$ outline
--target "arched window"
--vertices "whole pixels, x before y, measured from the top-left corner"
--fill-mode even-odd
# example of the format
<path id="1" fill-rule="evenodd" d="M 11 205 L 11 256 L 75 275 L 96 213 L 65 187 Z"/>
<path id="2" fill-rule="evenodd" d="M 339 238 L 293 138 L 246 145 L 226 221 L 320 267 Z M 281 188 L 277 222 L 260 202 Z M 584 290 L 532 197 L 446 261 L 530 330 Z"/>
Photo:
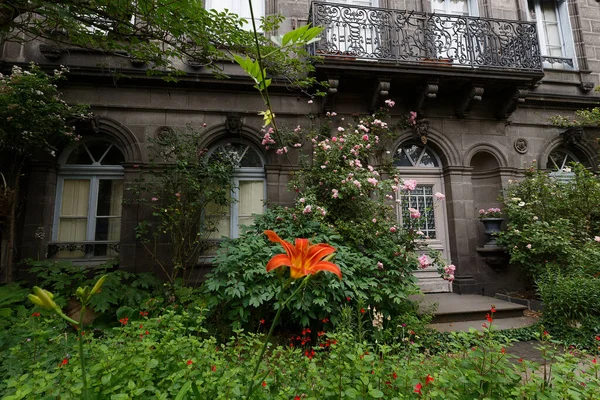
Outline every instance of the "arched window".
<path id="1" fill-rule="evenodd" d="M 403 144 L 396 149 L 393 160 L 393 164 L 397 169 L 402 180 L 414 180 L 418 183 L 413 191 L 400 191 L 396 201 L 396 213 L 401 224 L 404 218 L 409 218 L 409 208 L 420 210 L 421 216 L 419 228 L 422 233 L 422 238 L 433 248 L 442 252 L 444 258 L 449 259 L 449 248 L 447 236 L 446 216 L 445 203 L 436 200 L 435 193 L 444 193 L 442 174 L 442 163 L 433 149 L 427 145 L 409 142 Z"/>
<path id="2" fill-rule="evenodd" d="M 59 160 L 60 164 L 57 186 L 54 220 L 52 237 L 57 256 L 61 258 L 82 258 L 115 256 L 120 237 L 124 171 L 122 165 L 124 161 L 123 153 L 112 143 L 101 140 L 90 140 L 63 154 Z"/>
<path id="3" fill-rule="evenodd" d="M 549 155 L 547 161 L 547 168 L 555 171 L 564 169 L 570 167 L 571 163 L 575 162 L 579 162 L 579 158 L 572 152 L 566 149 L 559 148 L 552 151 Z"/>
<path id="4" fill-rule="evenodd" d="M 211 239 L 217 239 L 223 236 L 234 238 L 239 237 L 241 225 L 251 225 L 254 219 L 253 214 L 260 214 L 264 212 L 264 204 L 266 197 L 266 178 L 264 168 L 264 159 L 256 147 L 244 140 L 220 142 L 209 151 L 211 159 L 232 161 L 236 167 L 233 179 L 230 205 L 227 209 L 214 207 L 208 207 L 207 218 L 215 218 L 218 231 L 211 234 Z"/>

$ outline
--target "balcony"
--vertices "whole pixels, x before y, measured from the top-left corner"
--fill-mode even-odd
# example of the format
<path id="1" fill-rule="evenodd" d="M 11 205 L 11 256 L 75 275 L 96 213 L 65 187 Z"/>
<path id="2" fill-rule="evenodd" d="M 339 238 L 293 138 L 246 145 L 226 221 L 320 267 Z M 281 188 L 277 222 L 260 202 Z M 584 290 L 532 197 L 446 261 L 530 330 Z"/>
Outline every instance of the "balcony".
<path id="1" fill-rule="evenodd" d="M 535 23 L 473 17 L 423 13 L 411 11 L 352 6 L 313 1 L 308 21 L 315 26 L 324 26 L 322 40 L 311 45 L 312 54 L 343 59 L 352 58 L 365 61 L 378 61 L 399 64 L 417 64 L 430 63 L 444 65 L 450 64 L 454 67 L 479 68 L 542 73 L 542 63 Z"/>
<path id="2" fill-rule="evenodd" d="M 316 65 L 317 77 L 329 81 L 328 95 L 323 107 L 333 109 L 340 90 L 367 100 L 366 109 L 373 110 L 381 104 L 384 96 L 402 97 L 410 108 L 422 113 L 428 108 L 437 107 L 444 101 L 454 106 L 455 115 L 465 117 L 475 103 L 481 115 L 492 114 L 499 119 L 507 119 L 519 104 L 524 103 L 529 90 L 539 83 L 544 74 L 537 32 L 536 23 L 451 15 L 433 14 L 411 11 L 346 5 L 315 1 L 311 4 L 309 23 L 324 28 L 320 41 L 311 44 L 311 54 L 322 57 L 323 62 Z M 401 91 L 389 93 L 395 87 L 400 87 Z"/>

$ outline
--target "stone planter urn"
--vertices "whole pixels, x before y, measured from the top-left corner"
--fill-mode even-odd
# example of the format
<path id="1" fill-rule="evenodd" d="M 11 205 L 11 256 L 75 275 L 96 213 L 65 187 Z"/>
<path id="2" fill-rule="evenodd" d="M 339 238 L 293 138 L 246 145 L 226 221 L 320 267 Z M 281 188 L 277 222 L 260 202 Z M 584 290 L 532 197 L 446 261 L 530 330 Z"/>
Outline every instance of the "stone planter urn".
<path id="1" fill-rule="evenodd" d="M 485 264 L 499 271 L 506 267 L 509 261 L 509 256 L 506 250 L 498 245 L 496 241 L 496 236 L 501 230 L 501 225 L 505 218 L 482 218 L 481 221 L 484 225 L 485 233 L 487 240 L 483 247 L 478 247 L 477 250 L 478 254 L 482 257 Z"/>
<path id="2" fill-rule="evenodd" d="M 482 218 L 481 221 L 484 225 L 487 240 L 483 247 L 498 247 L 495 236 L 501 231 L 501 225 L 505 218 Z"/>

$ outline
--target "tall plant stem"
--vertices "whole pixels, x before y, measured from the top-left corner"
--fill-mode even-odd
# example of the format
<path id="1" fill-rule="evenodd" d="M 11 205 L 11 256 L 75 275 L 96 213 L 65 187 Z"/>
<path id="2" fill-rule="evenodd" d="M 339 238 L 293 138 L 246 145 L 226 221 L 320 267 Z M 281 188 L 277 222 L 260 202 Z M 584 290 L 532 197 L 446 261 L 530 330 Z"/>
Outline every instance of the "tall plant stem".
<path id="1" fill-rule="evenodd" d="M 304 287 L 308 281 L 310 277 L 310 275 L 301 282 L 293 293 L 283 302 L 281 301 L 283 292 L 286 286 L 282 285 L 279 295 L 279 307 L 276 314 L 264 343 L 262 347 L 261 352 L 256 362 L 255 367 L 253 373 L 251 377 L 250 386 L 246 398 L 248 400 L 252 394 L 256 385 L 255 379 L 259 369 L 262 359 L 263 358 L 270 340 L 274 331 L 274 329 L 280 317 L 281 313 L 283 309 L 300 291 Z"/>
<path id="2" fill-rule="evenodd" d="M 82 374 L 83 389 L 82 398 L 86 400 L 88 399 L 88 389 L 87 384 L 86 369 L 84 353 L 83 348 L 83 320 L 86 309 L 85 305 L 82 304 L 81 311 L 80 309 L 80 314 L 78 326 L 79 338 L 79 355 Z"/>

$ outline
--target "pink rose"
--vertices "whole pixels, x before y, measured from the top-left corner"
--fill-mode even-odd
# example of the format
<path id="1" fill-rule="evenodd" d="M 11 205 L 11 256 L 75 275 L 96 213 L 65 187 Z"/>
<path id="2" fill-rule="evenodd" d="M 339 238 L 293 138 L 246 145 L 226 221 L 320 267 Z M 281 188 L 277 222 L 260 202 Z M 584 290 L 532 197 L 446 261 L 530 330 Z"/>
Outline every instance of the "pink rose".
<path id="1" fill-rule="evenodd" d="M 427 268 L 427 267 L 429 264 L 428 260 L 427 255 L 423 254 L 418 259 L 420 265 L 419 268 L 423 269 Z"/>
<path id="2" fill-rule="evenodd" d="M 408 209 L 410 213 L 410 217 L 414 219 L 417 219 L 421 217 L 421 214 L 419 210 L 412 208 L 410 208 Z"/>

